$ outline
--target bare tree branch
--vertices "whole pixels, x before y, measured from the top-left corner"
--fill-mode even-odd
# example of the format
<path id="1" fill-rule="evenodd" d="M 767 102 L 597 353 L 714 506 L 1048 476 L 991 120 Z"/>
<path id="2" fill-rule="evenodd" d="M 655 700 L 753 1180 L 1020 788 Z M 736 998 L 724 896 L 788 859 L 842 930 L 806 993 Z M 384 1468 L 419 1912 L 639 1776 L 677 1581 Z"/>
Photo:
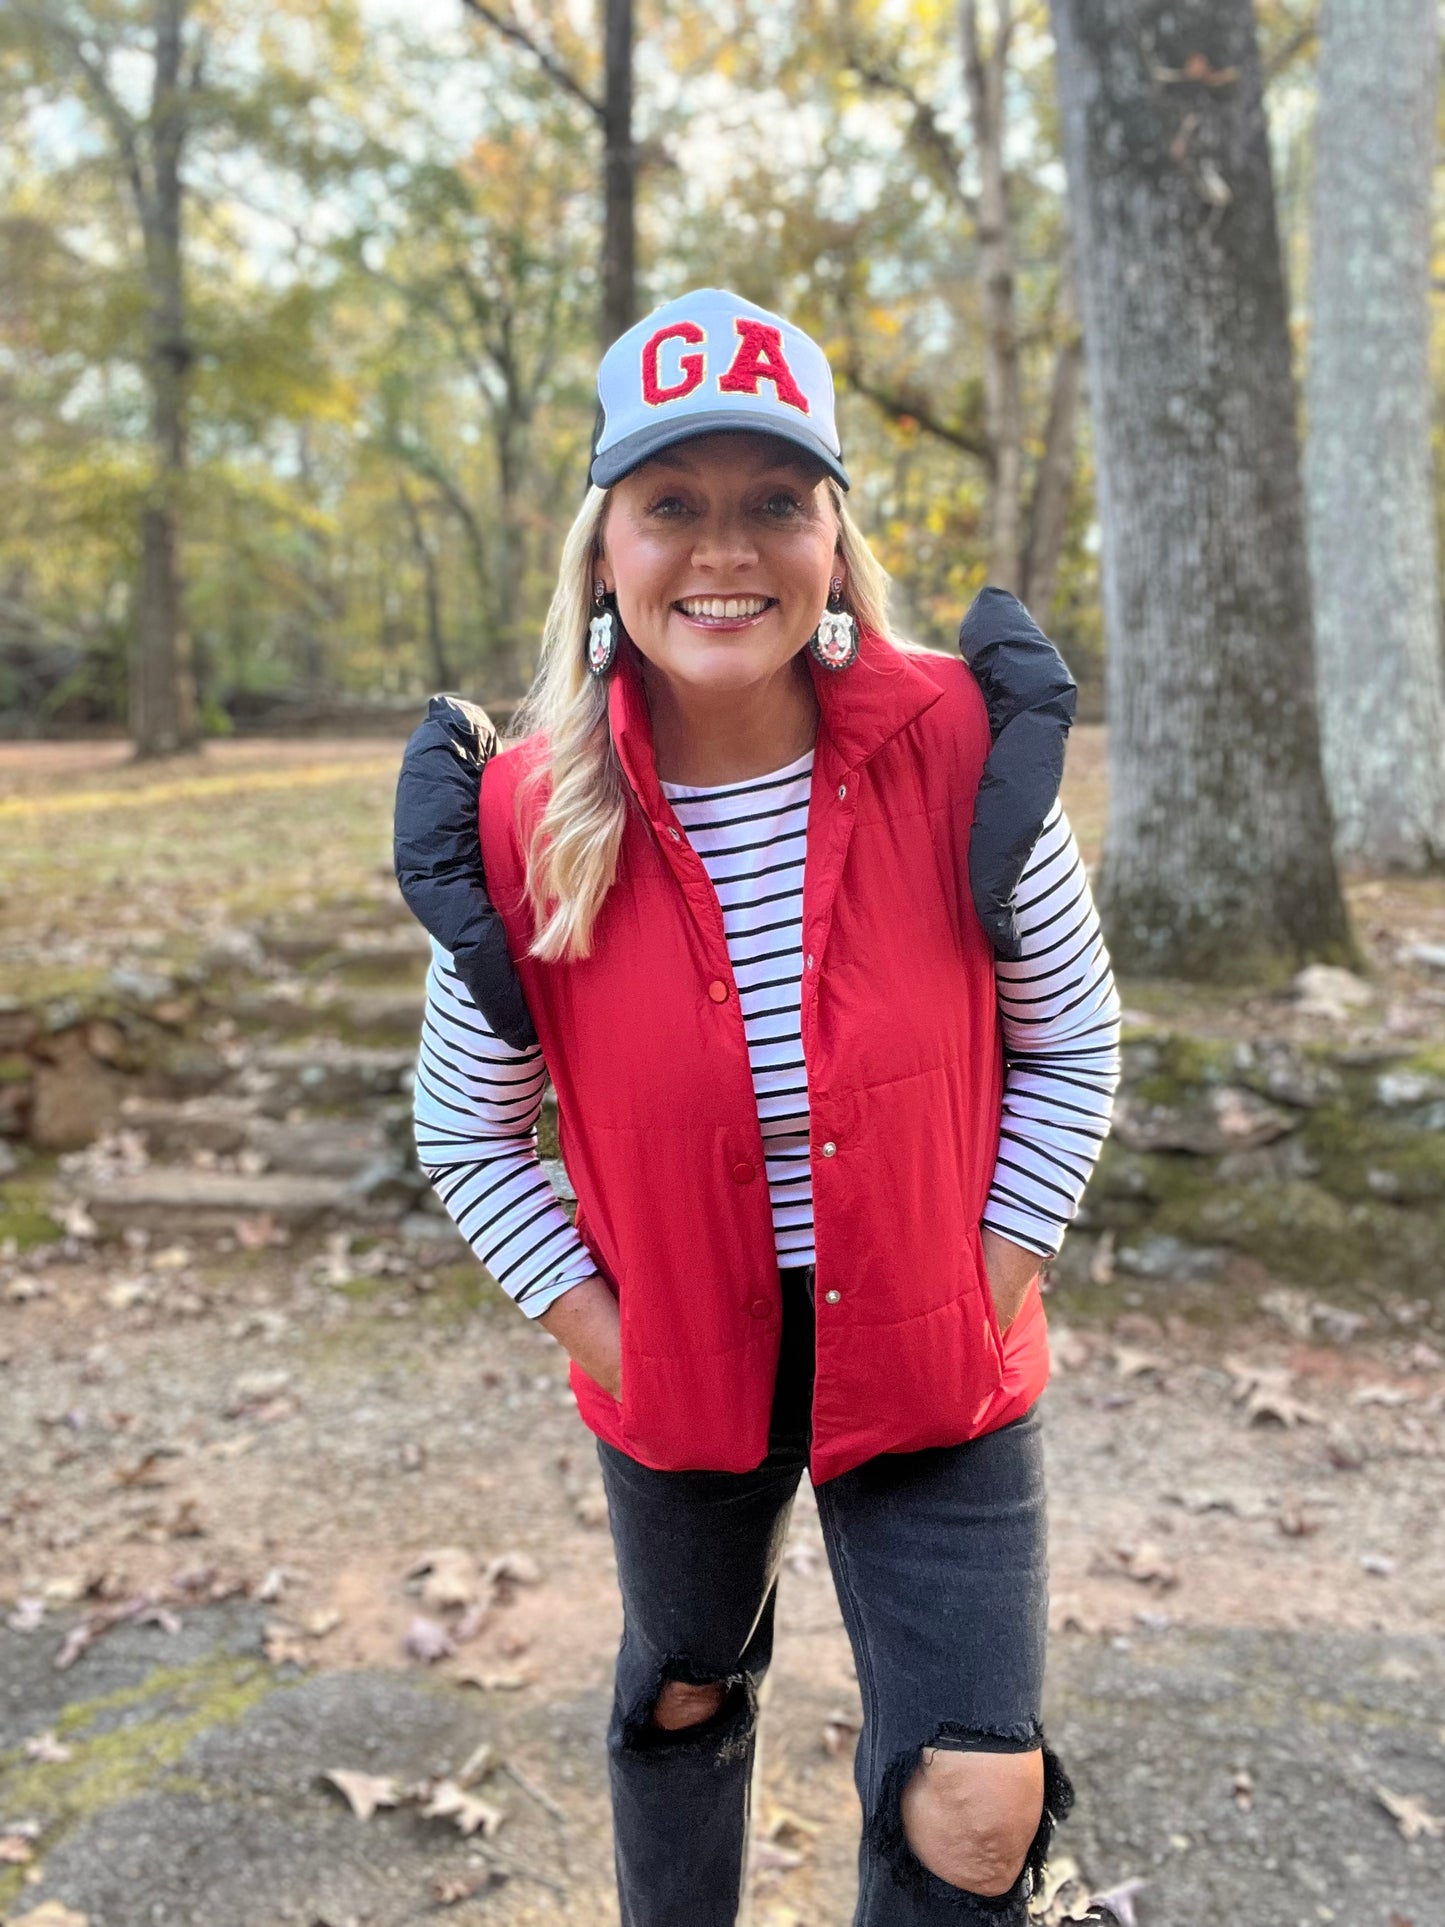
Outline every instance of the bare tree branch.
<path id="1" fill-rule="evenodd" d="M 150 199 L 144 172 L 140 139 L 136 123 L 111 86 L 105 62 L 88 48 L 84 37 L 44 5 L 37 6 L 26 0 L 11 0 L 20 16 L 35 30 L 62 49 L 81 76 L 85 88 L 115 138 L 142 224 L 148 224 Z"/>
<path id="2" fill-rule="evenodd" d="M 600 123 L 605 117 L 604 103 L 590 92 L 572 73 L 554 52 L 544 46 L 515 18 L 502 14 L 483 0 L 463 0 L 463 6 L 504 36 L 524 48 L 556 83 L 585 106 Z"/>
<path id="3" fill-rule="evenodd" d="M 902 74 L 871 59 L 861 49 L 855 48 L 848 53 L 849 62 L 864 84 L 879 92 L 889 93 L 906 102 L 913 114 L 907 136 L 919 152 L 929 160 L 948 191 L 973 221 L 977 219 L 977 199 L 964 187 L 962 177 L 966 159 L 965 151 L 940 120 L 934 106 L 922 96 Z"/>
<path id="4" fill-rule="evenodd" d="M 913 423 L 930 435 L 978 459 L 991 474 L 995 464 L 995 452 L 986 437 L 965 423 L 945 421 L 922 394 L 905 386 L 885 387 L 866 374 L 858 364 L 850 361 L 842 371 L 849 385 L 896 421 Z"/>

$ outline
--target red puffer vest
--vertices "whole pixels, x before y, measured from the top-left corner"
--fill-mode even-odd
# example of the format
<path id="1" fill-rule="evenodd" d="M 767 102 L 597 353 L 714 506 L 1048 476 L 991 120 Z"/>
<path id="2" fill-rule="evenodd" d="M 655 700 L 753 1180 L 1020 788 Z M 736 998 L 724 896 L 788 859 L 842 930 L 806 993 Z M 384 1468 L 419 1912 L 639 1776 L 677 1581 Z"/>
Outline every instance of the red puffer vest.
<path id="1" fill-rule="evenodd" d="M 980 1220 L 998 1149 L 1002 1074 L 993 957 L 971 903 L 966 856 L 975 792 L 991 740 L 983 702 L 970 671 L 955 659 L 908 653 L 865 631 L 858 662 L 842 674 L 811 667 L 821 713 L 811 786 L 803 909 L 802 1039 L 809 1084 L 816 1250 L 817 1339 L 811 1474 L 820 1483 L 876 1455 L 960 1443 L 1021 1415 L 1049 1374 L 1043 1311 L 1036 1289 L 1002 1342 L 982 1263 Z M 584 1421 L 602 1438 L 655 1469 L 751 1470 L 765 1458 L 781 1323 L 780 1288 L 761 1133 L 741 1015 L 715 890 L 658 783 L 641 674 L 625 649 L 610 686 L 611 733 L 633 798 L 615 881 L 602 906 L 587 960 L 545 964 L 526 954 L 535 926 L 524 895 L 525 836 L 545 793 L 542 783 L 517 802 L 519 779 L 545 752 L 537 736 L 491 759 L 481 781 L 480 828 L 485 867 L 557 1094 L 562 1154 L 578 1196 L 577 1228 L 620 1301 L 622 1398 L 617 1402 L 574 1365 L 571 1380 Z"/>

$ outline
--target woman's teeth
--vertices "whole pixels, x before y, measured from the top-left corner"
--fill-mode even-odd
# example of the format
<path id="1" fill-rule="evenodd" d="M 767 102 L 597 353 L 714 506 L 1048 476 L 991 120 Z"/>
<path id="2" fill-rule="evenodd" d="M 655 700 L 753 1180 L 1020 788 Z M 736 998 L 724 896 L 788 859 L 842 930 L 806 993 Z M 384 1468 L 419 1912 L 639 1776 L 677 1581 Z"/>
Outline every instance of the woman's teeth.
<path id="1" fill-rule="evenodd" d="M 694 598 L 682 600 L 676 605 L 688 617 L 719 620 L 740 620 L 759 614 L 770 605 L 773 599 L 764 597 L 744 598 Z"/>

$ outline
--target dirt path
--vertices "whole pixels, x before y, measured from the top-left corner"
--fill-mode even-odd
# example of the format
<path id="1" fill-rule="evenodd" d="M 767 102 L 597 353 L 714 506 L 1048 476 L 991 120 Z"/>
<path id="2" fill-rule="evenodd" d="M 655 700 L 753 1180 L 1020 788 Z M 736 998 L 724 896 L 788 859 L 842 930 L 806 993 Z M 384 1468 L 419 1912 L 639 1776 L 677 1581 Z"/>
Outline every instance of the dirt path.
<path id="1" fill-rule="evenodd" d="M 568 1805 L 579 1854 L 565 1910 L 535 1915 L 522 1877 L 489 1898 L 486 1920 L 609 1918 L 600 1738 L 619 1615 L 590 1440 L 575 1417 L 556 1347 L 492 1294 L 473 1265 L 384 1241 L 349 1257 L 336 1243 L 217 1254 L 178 1246 L 0 1267 L 0 1590 L 27 1651 L 53 1654 L 79 1613 L 153 1591 L 188 1625 L 205 1619 L 195 1599 L 268 1595 L 256 1622 L 276 1675 L 394 1676 L 398 1693 L 471 1675 L 475 1719 L 520 1748 L 532 1775 Z M 1290 1337 L 1286 1306 L 1220 1336 L 1162 1310 L 1132 1309 L 1110 1330 L 1055 1327 L 1056 1373 L 1047 1397 L 1056 1675 L 1077 1695 L 1081 1671 L 1210 1628 L 1264 1634 L 1439 1639 L 1445 1595 L 1445 1543 L 1438 1529 L 1445 1398 L 1441 1334 L 1411 1321 L 1324 1346 Z M 763 1824 L 779 1831 L 758 1874 L 760 1924 L 845 1922 L 856 1813 L 847 1766 L 857 1687 L 806 1493 L 789 1538 Z M 473 1593 L 494 1600 L 474 1636 L 432 1666 L 406 1656 L 405 1640 L 419 1612 L 455 1630 L 464 1607 L 428 1609 L 407 1575 L 441 1546 L 506 1565 L 489 1587 L 473 1573 Z M 1169 1836 L 1130 1843 L 1096 1813 L 1079 1816 L 1094 1884 L 1157 1869 Z M 82 1700 L 110 1642 L 143 1636 L 163 1663 L 166 1633 L 128 1627 L 101 1635 L 68 1677 Z M 511 1830 L 517 1855 L 551 1852 L 534 1816 Z M 417 1773 L 399 1758 L 373 1747 L 368 1771 Z M 1067 1716 L 1086 1754 L 1096 1728 L 1075 1709 Z M 1442 1812 L 1445 1785 L 1412 1789 Z"/>

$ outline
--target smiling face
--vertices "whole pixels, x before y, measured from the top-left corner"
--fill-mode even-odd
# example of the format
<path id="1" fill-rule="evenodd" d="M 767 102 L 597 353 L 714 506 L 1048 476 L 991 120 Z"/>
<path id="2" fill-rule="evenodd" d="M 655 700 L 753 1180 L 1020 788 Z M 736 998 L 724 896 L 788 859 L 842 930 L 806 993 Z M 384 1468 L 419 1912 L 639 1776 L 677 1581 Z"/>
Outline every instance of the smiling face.
<path id="1" fill-rule="evenodd" d="M 835 514 L 817 465 L 804 453 L 768 435 L 730 432 L 699 437 L 660 454 L 615 484 L 609 496 L 597 575 L 615 594 L 624 628 L 651 667 L 696 695 L 740 692 L 776 677 L 804 647 L 826 606 L 831 578 L 844 578 Z"/>

